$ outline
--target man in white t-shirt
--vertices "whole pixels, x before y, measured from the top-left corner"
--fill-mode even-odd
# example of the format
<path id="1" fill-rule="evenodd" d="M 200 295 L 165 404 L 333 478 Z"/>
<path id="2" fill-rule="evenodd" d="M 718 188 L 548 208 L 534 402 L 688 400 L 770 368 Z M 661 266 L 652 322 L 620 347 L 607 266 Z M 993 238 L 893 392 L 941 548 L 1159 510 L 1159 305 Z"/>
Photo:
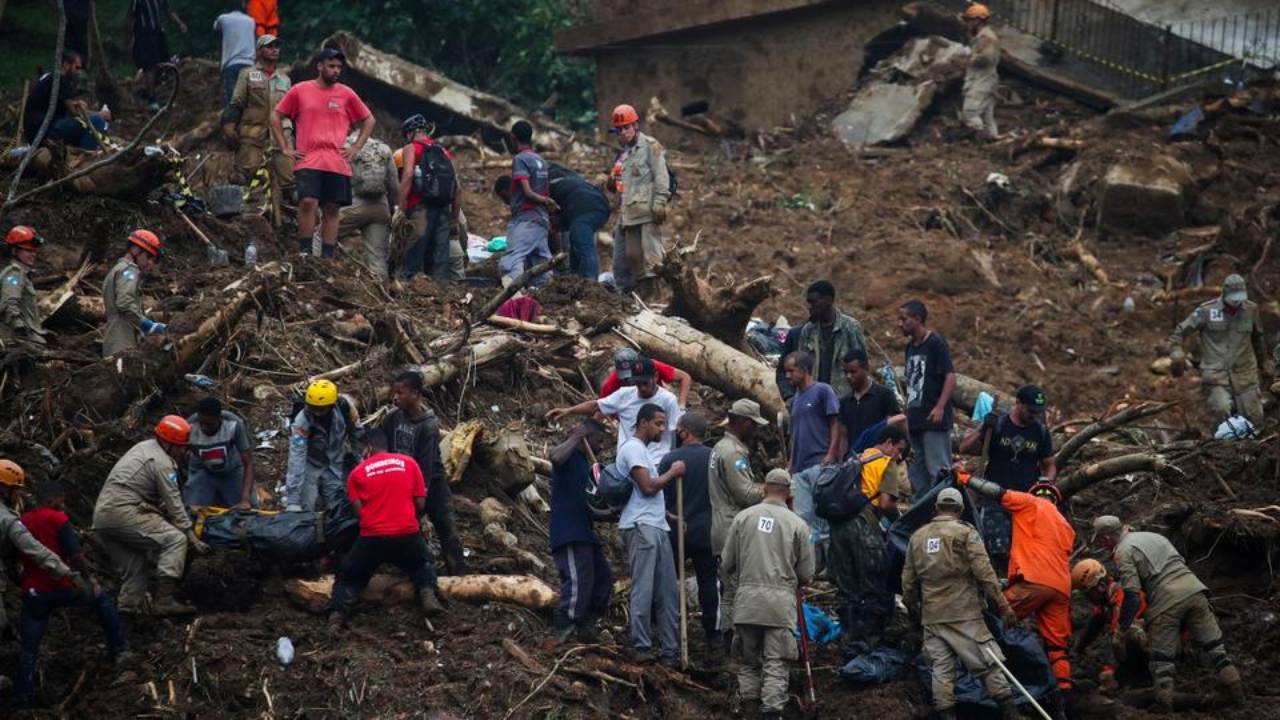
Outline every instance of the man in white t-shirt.
<path id="1" fill-rule="evenodd" d="M 650 358 L 641 357 L 633 361 L 630 385 L 621 388 L 605 398 L 590 400 L 571 407 L 554 409 L 547 414 L 547 420 L 556 421 L 569 414 L 593 415 L 597 412 L 616 417 L 619 423 L 617 445 L 619 453 L 624 444 L 633 437 L 639 410 L 644 404 L 656 404 L 666 414 L 666 429 L 648 447 L 652 462 L 656 466 L 675 445 L 674 429 L 682 414 L 677 397 L 673 393 L 657 384 L 654 363 Z"/>
<path id="2" fill-rule="evenodd" d="M 662 407 L 653 403 L 643 403 L 635 412 L 633 434 L 620 445 L 615 465 L 618 471 L 630 477 L 635 486 L 619 520 L 619 528 L 627 545 L 631 579 L 630 601 L 630 627 L 633 649 L 641 661 L 651 661 L 654 655 L 650 621 L 654 621 L 661 647 L 661 662 L 674 667 L 679 660 L 678 617 L 678 580 L 670 541 L 663 487 L 685 473 L 685 464 L 676 460 L 665 474 L 659 475 L 651 450 L 668 431 L 668 417 Z"/>

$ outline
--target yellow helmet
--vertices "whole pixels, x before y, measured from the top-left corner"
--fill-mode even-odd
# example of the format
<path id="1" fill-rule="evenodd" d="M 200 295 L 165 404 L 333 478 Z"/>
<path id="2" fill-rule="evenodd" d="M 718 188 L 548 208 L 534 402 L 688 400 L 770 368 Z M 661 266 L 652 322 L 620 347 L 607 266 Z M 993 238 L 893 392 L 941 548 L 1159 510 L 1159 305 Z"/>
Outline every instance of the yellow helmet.
<path id="1" fill-rule="evenodd" d="M 317 380 L 310 383 L 305 394 L 305 401 L 307 405 L 318 407 L 327 407 L 335 405 L 338 399 L 338 389 L 335 383 L 328 380 Z"/>
<path id="2" fill-rule="evenodd" d="M 990 10 L 986 5 L 979 3 L 972 3 L 966 8 L 961 17 L 966 20 L 990 20 Z"/>
<path id="3" fill-rule="evenodd" d="M 1072 586 L 1076 589 L 1089 590 L 1097 586 L 1108 575 L 1105 566 L 1100 562 L 1094 559 L 1084 559 L 1077 563 L 1071 571 Z"/>
<path id="4" fill-rule="evenodd" d="M 9 459 L 0 460 L 0 485 L 12 487 L 23 487 L 25 483 L 25 473 L 22 467 Z"/>

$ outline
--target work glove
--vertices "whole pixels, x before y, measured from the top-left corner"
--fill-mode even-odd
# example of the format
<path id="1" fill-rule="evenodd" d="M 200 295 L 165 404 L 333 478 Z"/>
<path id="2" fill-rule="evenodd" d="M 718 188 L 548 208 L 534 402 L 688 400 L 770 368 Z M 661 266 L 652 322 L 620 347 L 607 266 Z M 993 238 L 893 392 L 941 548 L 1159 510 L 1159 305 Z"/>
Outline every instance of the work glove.
<path id="1" fill-rule="evenodd" d="M 1170 354 L 1170 372 L 1173 377 L 1181 377 L 1186 369 L 1186 358 L 1184 352 L 1178 351 Z"/>
<path id="2" fill-rule="evenodd" d="M 406 220 L 406 216 L 402 208 L 396 208 L 391 218 L 390 223 L 393 227 L 398 226 Z"/>
<path id="3" fill-rule="evenodd" d="M 1104 694 L 1112 694 L 1120 688 L 1116 680 L 1114 668 L 1109 667 L 1102 670 L 1099 674 L 1098 678 L 1100 689 Z"/>
<path id="4" fill-rule="evenodd" d="M 652 209 L 651 214 L 653 222 L 660 225 L 664 223 L 667 217 L 667 209 L 665 205 L 655 205 Z"/>
<path id="5" fill-rule="evenodd" d="M 155 322 L 145 318 L 142 322 L 140 327 L 144 334 L 148 335 L 165 334 L 167 331 L 167 324 Z"/>
<path id="6" fill-rule="evenodd" d="M 196 554 L 201 555 L 208 554 L 211 550 L 210 546 L 196 536 L 194 530 L 187 530 L 187 538 L 191 548 Z"/>
<path id="7" fill-rule="evenodd" d="M 1007 629 L 1015 626 L 1018 624 L 1018 618 L 1011 606 L 1006 603 L 1000 608 L 1002 621 Z"/>
<path id="8" fill-rule="evenodd" d="M 76 593 L 82 596 L 90 598 L 94 597 L 94 588 L 91 582 L 87 579 L 78 571 L 73 571 L 68 577 Z"/>
<path id="9" fill-rule="evenodd" d="M 1112 654 L 1117 663 L 1122 663 L 1127 659 L 1128 651 L 1128 644 L 1123 633 L 1116 632 L 1111 635 Z"/>
<path id="10" fill-rule="evenodd" d="M 1149 644 L 1147 636 L 1144 630 L 1135 622 L 1124 634 L 1126 642 L 1132 647 L 1140 648 L 1144 653 L 1149 653 Z"/>

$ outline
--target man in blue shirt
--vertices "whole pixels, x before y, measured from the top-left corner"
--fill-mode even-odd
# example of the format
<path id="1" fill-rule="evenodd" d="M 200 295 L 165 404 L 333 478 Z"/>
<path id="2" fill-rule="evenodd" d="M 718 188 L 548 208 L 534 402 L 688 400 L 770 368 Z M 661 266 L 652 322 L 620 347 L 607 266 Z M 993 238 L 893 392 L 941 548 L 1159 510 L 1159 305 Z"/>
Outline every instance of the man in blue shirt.
<path id="1" fill-rule="evenodd" d="M 550 545 L 561 578 L 560 603 L 554 615 L 554 633 L 557 644 L 564 643 L 576 632 L 580 640 L 594 643 L 597 631 L 596 622 L 607 610 L 612 591 L 613 575 L 592 525 L 592 515 L 587 502 L 587 491 L 591 476 L 591 465 L 583 447 L 584 442 L 597 454 L 604 445 L 607 430 L 599 421 L 587 417 L 572 431 L 568 438 L 551 451 Z"/>
<path id="2" fill-rule="evenodd" d="M 548 240 L 550 222 L 549 211 L 560 209 L 550 195 L 549 165 L 532 147 L 533 128 L 527 121 L 517 121 L 510 130 L 517 148 L 512 164 L 511 180 L 512 188 L 510 201 L 511 217 L 507 233 L 508 248 L 498 263 L 504 285 L 513 280 L 526 270 L 551 258 Z M 544 281 L 548 274 L 544 273 L 529 284 L 536 285 Z"/>

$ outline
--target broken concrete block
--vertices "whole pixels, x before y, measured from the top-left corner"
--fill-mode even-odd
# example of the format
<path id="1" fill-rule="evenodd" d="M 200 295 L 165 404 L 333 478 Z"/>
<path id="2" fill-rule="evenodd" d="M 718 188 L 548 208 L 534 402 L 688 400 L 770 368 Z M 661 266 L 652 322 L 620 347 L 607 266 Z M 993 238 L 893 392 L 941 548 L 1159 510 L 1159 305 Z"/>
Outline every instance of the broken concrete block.
<path id="1" fill-rule="evenodd" d="M 1129 233 L 1152 236 L 1164 234 L 1184 226 L 1192 180 L 1190 168 L 1182 162 L 1168 156 L 1156 155 L 1151 157 L 1135 158 L 1111 165 L 1104 177 L 1099 195 L 1098 225 L 1102 231 Z"/>
<path id="2" fill-rule="evenodd" d="M 911 132 L 935 97 L 937 89 L 937 84 L 929 80 L 918 84 L 899 85 L 876 81 L 863 87 L 855 96 L 846 110 L 834 119 L 832 125 L 834 133 L 843 142 L 853 147 L 890 143 L 901 139 Z"/>
<path id="3" fill-rule="evenodd" d="M 917 79 L 949 80 L 961 78 L 965 72 L 966 62 L 966 46 L 937 36 L 915 38 L 905 44 L 901 50 L 876 66 L 875 73 L 884 77 L 895 72 Z"/>

